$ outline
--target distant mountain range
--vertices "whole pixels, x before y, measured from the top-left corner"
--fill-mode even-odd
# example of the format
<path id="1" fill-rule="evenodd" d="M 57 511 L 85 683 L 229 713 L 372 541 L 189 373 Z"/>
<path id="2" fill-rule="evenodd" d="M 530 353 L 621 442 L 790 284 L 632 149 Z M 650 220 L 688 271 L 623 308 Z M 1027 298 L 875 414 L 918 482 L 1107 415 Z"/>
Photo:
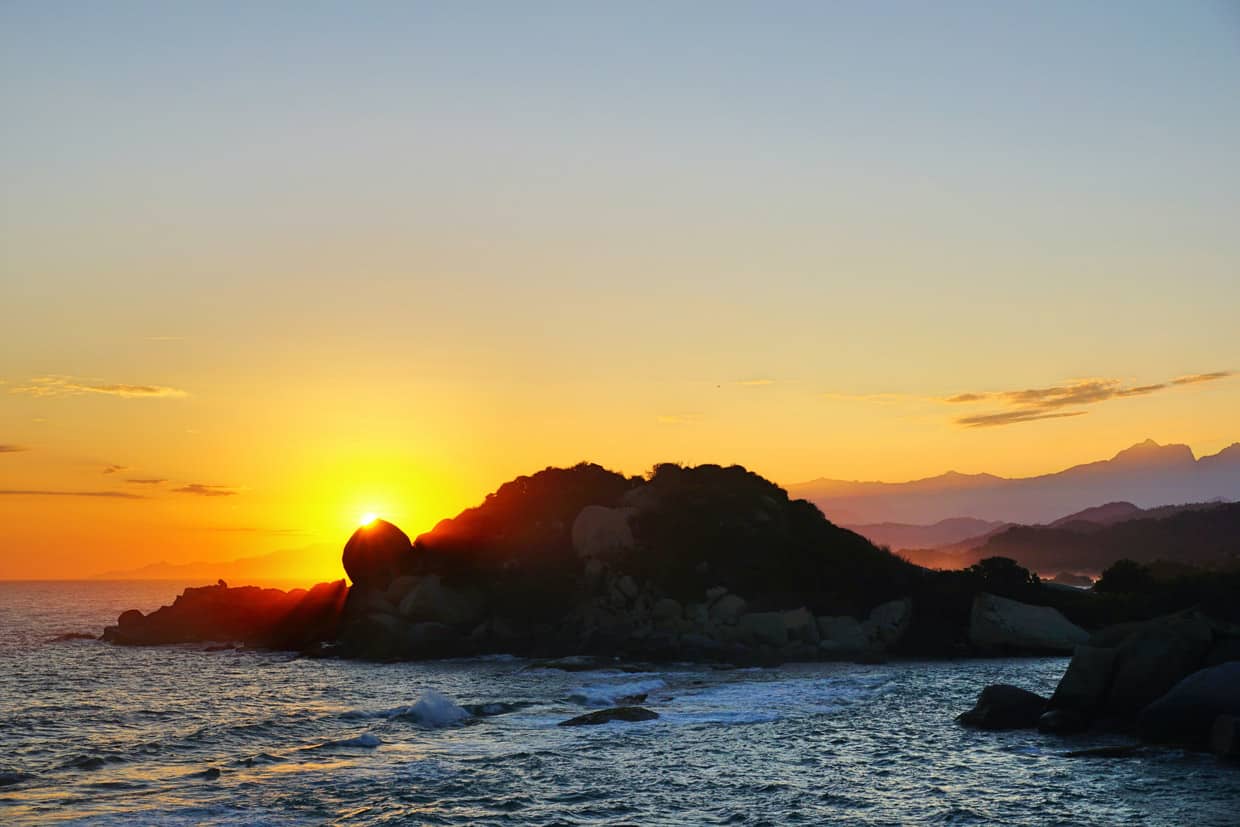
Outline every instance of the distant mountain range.
<path id="1" fill-rule="evenodd" d="M 1215 502 L 1188 504 L 1142 509 L 1129 502 L 1115 502 L 1082 510 L 1042 525 L 1020 525 L 1006 524 L 975 537 L 935 547 L 908 547 L 896 549 L 898 553 L 916 564 L 935 569 L 961 569 L 989 557 L 1008 557 L 1045 577 L 1066 571 L 1096 575 L 1119 559 L 1128 558 L 1143 562 L 1161 561 L 1226 568 L 1240 563 L 1240 504 Z"/>
<path id="2" fill-rule="evenodd" d="M 1240 442 L 1213 455 L 1197 458 L 1186 444 L 1161 445 L 1149 439 L 1117 453 L 1112 459 L 1075 466 L 1059 472 L 1027 478 L 1006 478 L 990 474 L 961 474 L 953 471 L 934 477 L 902 483 L 844 481 L 825 478 L 788 486 L 789 494 L 815 502 L 834 523 L 846 525 L 881 542 L 896 547 L 904 544 L 893 540 L 905 530 L 893 524 L 933 527 L 925 536 L 950 536 L 965 527 L 957 518 L 967 517 L 985 523 L 1043 524 L 1100 503 L 1125 502 L 1142 509 L 1173 503 L 1240 499 Z"/>
<path id="3" fill-rule="evenodd" d="M 131 569 L 108 571 L 95 575 L 93 579 L 114 580 L 177 580 L 189 583 L 213 583 L 219 579 L 238 584 L 248 584 L 297 580 L 309 586 L 315 572 L 330 571 L 332 566 L 339 569 L 339 549 L 331 544 L 316 544 L 300 548 L 280 550 L 268 554 L 219 562 L 202 561 L 179 564 L 162 561 Z M 344 577 L 342 571 L 335 578 Z"/>

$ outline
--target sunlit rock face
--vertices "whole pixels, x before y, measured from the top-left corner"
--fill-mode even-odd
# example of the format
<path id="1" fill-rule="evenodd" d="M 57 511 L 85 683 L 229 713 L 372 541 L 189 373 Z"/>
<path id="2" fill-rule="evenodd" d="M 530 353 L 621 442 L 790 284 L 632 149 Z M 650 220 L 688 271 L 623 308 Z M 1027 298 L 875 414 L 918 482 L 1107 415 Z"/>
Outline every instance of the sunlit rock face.
<path id="1" fill-rule="evenodd" d="M 408 571 L 413 555 L 413 549 L 409 537 L 395 525 L 383 520 L 376 520 L 354 532 L 344 548 L 342 562 L 349 579 L 354 585 L 369 589 L 383 590 L 396 578 Z"/>

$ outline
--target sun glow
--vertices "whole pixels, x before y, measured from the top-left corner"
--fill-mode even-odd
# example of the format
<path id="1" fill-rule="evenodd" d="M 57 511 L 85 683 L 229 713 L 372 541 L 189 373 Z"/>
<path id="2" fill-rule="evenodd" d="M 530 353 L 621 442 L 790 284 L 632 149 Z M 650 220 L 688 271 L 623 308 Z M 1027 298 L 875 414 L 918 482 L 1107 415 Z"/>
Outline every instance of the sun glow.
<path id="1" fill-rule="evenodd" d="M 376 521 L 379 517 L 374 513 L 368 512 L 361 515 L 359 519 L 359 526 L 365 527 L 370 525 Z"/>

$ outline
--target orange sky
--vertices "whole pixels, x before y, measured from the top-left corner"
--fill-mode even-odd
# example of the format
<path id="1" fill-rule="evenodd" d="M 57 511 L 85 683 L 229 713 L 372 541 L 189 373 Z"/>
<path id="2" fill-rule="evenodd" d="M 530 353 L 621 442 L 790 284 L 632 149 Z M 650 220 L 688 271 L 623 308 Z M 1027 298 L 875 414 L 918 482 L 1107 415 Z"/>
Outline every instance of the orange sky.
<path id="1" fill-rule="evenodd" d="M 362 512 L 376 512 L 416 534 L 519 474 L 587 459 L 633 474 L 661 461 L 741 463 L 782 483 L 827 477 L 901 480 L 953 470 L 1026 476 L 1108 456 L 1147 437 L 1212 453 L 1240 438 L 1240 278 L 1239 97 L 1218 79 L 1237 76 L 1240 55 L 1207 4 L 1123 16 L 1074 6 L 976 13 L 910 8 L 897 23 L 858 4 L 787 9 L 787 20 L 751 19 L 759 8 L 719 10 L 717 20 L 665 8 L 663 23 L 614 7 L 606 25 L 572 7 L 543 15 L 470 15 L 412 5 L 339 20 L 340 9 L 218 11 L 135 4 L 113 13 L 14 3 L 0 10 L 0 381 L 0 578 L 80 576 L 161 561 L 221 560 L 320 543 L 339 549 Z M 340 573 L 334 551 L 305 563 L 308 578 Z"/>

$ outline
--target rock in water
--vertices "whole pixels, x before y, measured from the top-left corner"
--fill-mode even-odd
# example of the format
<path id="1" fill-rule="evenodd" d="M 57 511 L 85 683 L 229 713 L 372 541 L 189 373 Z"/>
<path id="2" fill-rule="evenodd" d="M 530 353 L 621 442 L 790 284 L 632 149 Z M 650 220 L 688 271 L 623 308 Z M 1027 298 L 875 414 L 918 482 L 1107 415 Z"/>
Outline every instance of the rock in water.
<path id="1" fill-rule="evenodd" d="M 989 730 L 1022 729 L 1036 726 L 1047 705 L 1047 700 L 1032 692 L 1014 686 L 1000 684 L 985 687 L 980 694 L 974 708 L 958 716 L 957 721 L 965 726 Z"/>
<path id="2" fill-rule="evenodd" d="M 1143 710 L 1138 719 L 1138 728 L 1142 737 L 1154 741 L 1170 741 L 1202 745 L 1211 738 L 1211 728 L 1217 717 L 1225 715 L 1240 715 L 1240 662 L 1232 662 L 1198 671 L 1183 679 L 1168 692 Z"/>
<path id="3" fill-rule="evenodd" d="M 983 592 L 975 598 L 971 612 L 969 632 L 970 642 L 981 647 L 1003 647 L 1023 650 L 1071 652 L 1076 646 L 1085 643 L 1089 637 L 1087 632 L 1069 621 L 1057 610 L 1050 607 L 1034 606 Z"/>
<path id="4" fill-rule="evenodd" d="M 1048 707 L 1053 710 L 1075 710 L 1086 716 L 1092 716 L 1103 703 L 1109 686 L 1116 653 L 1114 648 L 1086 646 L 1078 646 L 1066 671 L 1052 697 Z"/>
<path id="5" fill-rule="evenodd" d="M 660 715 L 650 710 L 642 707 L 632 706 L 622 706 L 587 713 L 562 722 L 558 726 L 570 726 L 599 725 L 614 721 L 637 722 L 657 719 Z"/>
<path id="6" fill-rule="evenodd" d="M 394 579 L 409 572 L 414 552 L 409 537 L 393 524 L 383 520 L 377 520 L 356 530 L 344 548 L 342 562 L 347 574 L 354 585 L 383 592 Z"/>

